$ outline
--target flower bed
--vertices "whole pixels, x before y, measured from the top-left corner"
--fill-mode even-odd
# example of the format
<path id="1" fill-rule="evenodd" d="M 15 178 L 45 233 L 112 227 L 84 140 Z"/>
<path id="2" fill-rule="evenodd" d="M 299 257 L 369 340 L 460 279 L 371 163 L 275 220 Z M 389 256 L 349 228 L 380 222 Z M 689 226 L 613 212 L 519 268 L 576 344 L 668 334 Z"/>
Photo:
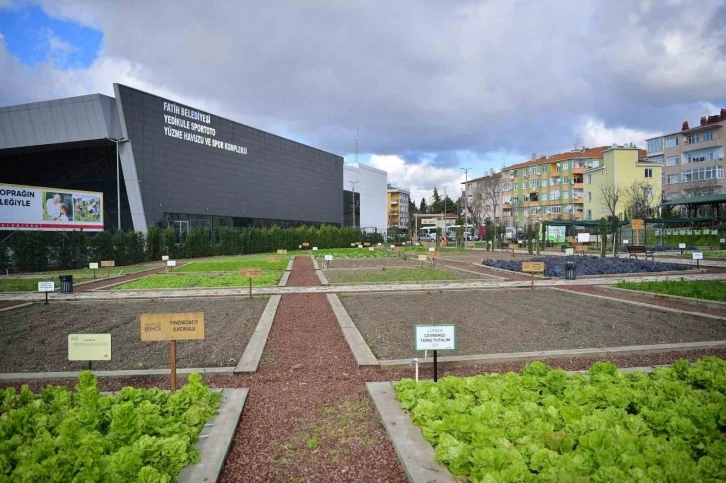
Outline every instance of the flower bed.
<path id="1" fill-rule="evenodd" d="M 530 261 L 545 262 L 545 276 L 554 277 L 565 277 L 565 262 L 575 262 L 577 275 L 626 274 L 689 270 L 695 268 L 688 265 L 648 261 L 629 258 L 603 258 L 595 256 L 577 256 L 573 255 L 564 257 L 535 257 L 523 261 Z M 482 260 L 482 265 L 514 271 L 521 271 L 522 265 L 522 260 L 492 259 Z"/>
<path id="2" fill-rule="evenodd" d="M 222 393 L 212 392 L 202 383 L 199 374 L 191 374 L 186 385 L 176 393 L 169 394 L 159 389 L 144 389 L 124 388 L 116 395 L 100 396 L 95 375 L 87 371 L 80 375 L 75 394 L 64 387 L 47 386 L 40 395 L 34 395 L 25 385 L 17 395 L 14 388 L 0 390 L 0 481 L 136 481 L 151 482 L 174 481 L 179 473 L 188 464 L 200 460 L 194 445 L 205 423 L 217 413 Z"/>
<path id="3" fill-rule="evenodd" d="M 622 373 L 611 363 L 596 362 L 587 373 L 569 376 L 563 371 L 550 370 L 540 361 L 525 366 L 521 374 L 488 374 L 466 378 L 446 377 L 437 383 L 403 380 L 395 387 L 403 408 L 410 411 L 413 422 L 421 427 L 424 437 L 435 447 L 437 460 L 444 462 L 454 476 L 467 476 L 471 482 L 546 481 L 711 481 L 726 481 L 726 361 L 713 357 L 701 359 L 693 368 L 687 360 L 679 360 L 669 368 L 657 369 L 651 376 L 643 372 Z"/>

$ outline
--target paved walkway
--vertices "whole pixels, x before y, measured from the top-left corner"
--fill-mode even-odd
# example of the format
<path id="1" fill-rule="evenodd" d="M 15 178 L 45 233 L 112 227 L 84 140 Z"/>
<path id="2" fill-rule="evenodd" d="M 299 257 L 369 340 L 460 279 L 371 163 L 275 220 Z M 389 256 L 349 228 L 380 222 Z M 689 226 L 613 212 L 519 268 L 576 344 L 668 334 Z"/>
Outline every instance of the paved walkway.
<path id="1" fill-rule="evenodd" d="M 467 281 L 445 283 L 439 282 L 338 285 L 322 286 L 294 286 L 288 282 L 287 287 L 261 287 L 253 288 L 253 295 L 276 295 L 318 293 L 352 293 L 373 292 L 447 290 L 467 290 L 528 287 L 532 284 L 530 280 L 465 280 Z M 93 291 L 63 295 L 56 293 L 50 294 L 50 299 L 63 301 L 104 300 L 146 298 L 224 297 L 237 296 L 248 296 L 248 288 L 190 289 Z M 535 279 L 535 287 L 565 287 L 575 285 L 611 285 L 623 280 L 635 282 L 673 280 L 726 280 L 726 273 L 669 274 L 665 273 L 658 275 L 580 278 L 576 280 L 552 279 Z M 44 301 L 44 295 L 39 293 L 0 293 L 0 301 Z"/>

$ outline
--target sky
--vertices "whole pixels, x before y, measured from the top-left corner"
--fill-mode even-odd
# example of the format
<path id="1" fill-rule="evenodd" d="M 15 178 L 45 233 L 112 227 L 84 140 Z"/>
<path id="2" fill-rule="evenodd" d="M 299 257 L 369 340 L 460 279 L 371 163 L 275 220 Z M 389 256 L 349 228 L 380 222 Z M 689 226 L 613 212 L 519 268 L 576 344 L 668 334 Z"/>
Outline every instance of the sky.
<path id="1" fill-rule="evenodd" d="M 0 0 L 0 106 L 94 93 L 113 95 L 113 82 L 129 85 L 239 122 L 302 142 L 387 171 L 390 184 L 410 189 L 417 203 L 436 187 L 455 198 L 467 167 L 469 178 L 482 176 L 490 169 L 572 149 L 578 137 L 586 147 L 631 142 L 644 148 L 647 137 L 679 130 L 682 122 L 697 123 L 702 115 L 716 114 L 726 103 L 726 0 L 375 0 L 340 2 L 311 0 L 271 0 L 264 2 L 223 2 L 128 0 Z"/>

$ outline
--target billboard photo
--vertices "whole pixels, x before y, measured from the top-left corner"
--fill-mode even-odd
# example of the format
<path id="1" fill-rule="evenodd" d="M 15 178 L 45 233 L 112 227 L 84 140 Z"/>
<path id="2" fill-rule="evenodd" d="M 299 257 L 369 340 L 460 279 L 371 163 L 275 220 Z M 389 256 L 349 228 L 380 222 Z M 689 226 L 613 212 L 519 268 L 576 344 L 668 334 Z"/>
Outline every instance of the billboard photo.
<path id="1" fill-rule="evenodd" d="M 103 231 L 103 194 L 98 192 L 92 192 L 29 186 L 0 184 L 0 229 L 9 229 L 43 231 L 68 231 L 75 230 L 96 231 Z"/>

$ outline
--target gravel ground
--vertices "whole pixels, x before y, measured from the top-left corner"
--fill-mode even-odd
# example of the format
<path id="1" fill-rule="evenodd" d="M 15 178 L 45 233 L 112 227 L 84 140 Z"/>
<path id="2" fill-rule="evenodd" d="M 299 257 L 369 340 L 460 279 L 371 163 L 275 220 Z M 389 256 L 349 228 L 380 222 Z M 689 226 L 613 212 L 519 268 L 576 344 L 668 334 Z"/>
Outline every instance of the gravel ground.
<path id="1" fill-rule="evenodd" d="M 516 273 L 511 273 L 499 270 L 495 270 L 485 266 L 479 265 L 473 265 L 468 262 L 464 262 L 445 260 L 440 259 L 436 261 L 436 265 L 441 265 L 461 268 L 501 279 L 514 281 L 521 280 L 530 280 L 530 276 Z M 481 260 L 476 260 L 477 264 Z"/>
<path id="2" fill-rule="evenodd" d="M 290 482 L 403 482 L 407 481 L 373 406 L 365 392 L 363 372 L 359 372 L 324 294 L 295 294 L 282 297 L 258 373 L 243 382 L 250 390 L 241 421 L 223 471 L 220 482 Z M 292 286 L 320 285 L 309 258 L 298 257 L 287 285 Z M 226 386 L 236 385 L 236 378 L 226 378 L 219 383 Z"/>
<path id="3" fill-rule="evenodd" d="M 635 294 L 605 290 L 595 286 L 566 286 L 562 289 L 580 293 L 591 294 L 606 296 L 618 299 L 640 302 L 648 304 L 692 312 L 698 312 L 726 317 L 726 308 L 701 307 L 694 305 L 688 304 L 674 300 L 670 300 L 662 298 L 655 298 L 644 295 Z"/>
<path id="4" fill-rule="evenodd" d="M 376 356 L 382 359 L 398 359 L 421 355 L 413 351 L 413 331 L 416 324 L 454 323 L 457 330 L 457 349 L 445 355 L 456 355 L 585 348 L 717 340 L 726 339 L 726 324 L 706 318 L 656 311 L 642 307 L 586 297 L 574 297 L 558 291 L 544 289 L 534 290 L 503 290 L 469 291 L 402 294 L 379 294 L 341 295 L 340 299 L 356 325 Z"/>
<path id="5" fill-rule="evenodd" d="M 177 344 L 177 367 L 203 367 L 236 366 L 267 302 L 263 298 L 211 299 L 198 299 L 181 300 L 137 300 L 98 302 L 56 302 L 47 306 L 39 304 L 0 313 L 0 324 L 6 328 L 0 334 L 0 373 L 85 370 L 87 363 L 67 361 L 67 335 L 73 333 L 112 333 L 112 362 L 95 362 L 95 368 L 99 370 L 169 368 L 168 342 L 141 342 L 139 330 L 141 313 L 205 312 L 205 340 L 181 341 Z"/>
<path id="6" fill-rule="evenodd" d="M 16 305 L 20 305 L 27 302 L 21 301 L 4 301 L 0 300 L 0 309 L 11 307 Z"/>

